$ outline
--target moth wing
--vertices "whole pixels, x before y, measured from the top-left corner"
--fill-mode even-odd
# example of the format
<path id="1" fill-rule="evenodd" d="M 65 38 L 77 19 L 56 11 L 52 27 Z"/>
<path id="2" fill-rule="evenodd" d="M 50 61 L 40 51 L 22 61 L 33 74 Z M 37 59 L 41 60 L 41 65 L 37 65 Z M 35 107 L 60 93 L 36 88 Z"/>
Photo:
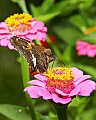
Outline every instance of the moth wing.
<path id="1" fill-rule="evenodd" d="M 27 62 L 28 62 L 32 72 L 35 71 L 36 67 L 35 68 L 32 58 L 33 60 L 32 56 L 31 49 L 26 49 L 29 42 L 24 39 L 16 37 L 17 36 L 13 36 L 10 41 L 11 41 L 11 43 L 22 56 L 26 58 Z"/>
<path id="2" fill-rule="evenodd" d="M 39 45 L 35 45 L 35 46 L 36 47 L 32 46 L 32 52 L 34 55 L 36 59 L 36 64 L 37 68 L 41 74 L 42 73 L 45 72 L 47 69 L 48 68 L 47 57 L 44 53 L 45 49 L 44 47 Z"/>
<path id="3" fill-rule="evenodd" d="M 37 60 L 37 67 L 41 73 L 45 72 L 47 70 L 48 66 L 46 59 L 47 58 L 43 55 L 38 59 Z"/>
<path id="4" fill-rule="evenodd" d="M 31 49 L 27 49 L 29 50 L 25 50 L 24 55 L 24 56 L 29 64 L 30 69 L 31 67 L 31 72 L 37 71 L 36 70 L 36 59 L 33 54 L 32 55 Z"/>

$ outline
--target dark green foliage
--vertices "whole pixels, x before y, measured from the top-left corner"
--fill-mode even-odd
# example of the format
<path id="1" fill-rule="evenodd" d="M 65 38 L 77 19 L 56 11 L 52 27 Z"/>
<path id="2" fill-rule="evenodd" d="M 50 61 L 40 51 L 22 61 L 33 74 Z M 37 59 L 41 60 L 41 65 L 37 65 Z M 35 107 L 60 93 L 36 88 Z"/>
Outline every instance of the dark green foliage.
<path id="1" fill-rule="evenodd" d="M 65 65 L 71 67 L 75 66 L 83 70 L 85 74 L 90 74 L 95 82 L 96 80 L 96 59 L 94 58 L 89 58 L 86 56 L 79 56 L 77 55 L 76 46 L 76 42 L 78 39 L 95 44 L 96 44 L 96 32 L 90 33 L 92 34 L 86 35 L 84 34 L 87 28 L 96 26 L 96 1 L 94 0 L 35 0 L 37 1 L 31 0 L 4 0 L 0 1 L 0 21 L 2 21 L 12 14 L 19 12 L 20 13 L 24 12 L 28 12 L 38 19 L 44 22 L 48 28 L 48 30 L 47 34 L 53 34 L 56 38 L 56 42 L 52 43 L 49 37 L 47 35 L 47 41 L 49 44 L 50 49 L 52 49 L 53 53 L 57 56 L 63 66 L 65 63 Z M 24 88 L 23 85 L 22 79 L 20 62 L 19 55 L 16 51 L 9 50 L 8 48 L 0 47 L 0 113 L 3 115 L 0 115 L 0 120 L 31 120 L 31 118 L 29 114 L 29 110 L 26 108 L 25 95 L 23 91 Z M 96 118 L 96 93 L 94 90 L 93 95 L 92 93 L 90 97 L 78 97 L 74 98 L 68 108 L 68 112 L 69 120 L 95 120 Z M 33 100 L 36 112 L 37 118 L 37 120 L 57 120 L 56 112 L 49 102 L 48 103 L 43 100 L 40 98 L 39 100 L 35 99 Z M 23 108 L 21 113 L 17 111 L 21 109 L 19 108 Z M 57 65 L 57 63 L 54 64 Z"/>

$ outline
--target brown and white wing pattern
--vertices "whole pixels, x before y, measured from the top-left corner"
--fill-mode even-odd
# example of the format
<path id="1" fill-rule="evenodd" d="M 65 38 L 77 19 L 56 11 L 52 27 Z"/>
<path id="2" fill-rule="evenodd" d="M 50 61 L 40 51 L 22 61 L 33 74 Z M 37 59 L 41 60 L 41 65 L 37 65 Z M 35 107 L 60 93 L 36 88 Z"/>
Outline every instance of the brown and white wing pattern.
<path id="1" fill-rule="evenodd" d="M 28 43 L 30 43 L 26 40 L 21 38 L 19 38 L 15 36 L 13 36 L 10 40 L 12 45 L 13 45 L 20 54 L 26 58 L 27 62 L 28 62 L 32 72 L 34 72 L 36 69 L 36 58 L 34 58 L 34 56 L 31 51 L 32 48 L 27 49 Z"/>
<path id="2" fill-rule="evenodd" d="M 12 45 L 16 48 L 18 52 L 26 58 L 28 63 L 29 63 L 29 65 L 31 68 L 32 72 L 36 71 L 38 69 L 41 73 L 46 71 L 48 67 L 48 64 L 55 59 L 52 57 L 52 53 L 50 49 L 46 49 L 46 48 L 40 45 L 38 45 L 32 42 L 29 42 L 28 40 L 20 38 L 16 36 L 13 36 L 10 40 Z"/>

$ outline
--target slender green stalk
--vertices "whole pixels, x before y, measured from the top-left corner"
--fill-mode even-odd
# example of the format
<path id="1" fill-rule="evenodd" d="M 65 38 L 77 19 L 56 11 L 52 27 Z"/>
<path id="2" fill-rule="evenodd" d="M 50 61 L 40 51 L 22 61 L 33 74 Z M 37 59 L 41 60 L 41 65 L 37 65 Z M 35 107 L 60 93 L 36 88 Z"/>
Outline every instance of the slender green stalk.
<path id="1" fill-rule="evenodd" d="M 50 46 L 54 52 L 57 57 L 61 60 L 62 56 L 61 58 L 62 54 L 61 53 L 55 44 L 52 44 L 49 37 L 47 35 L 46 41 L 47 39 L 47 41 L 50 45 Z"/>
<path id="2" fill-rule="evenodd" d="M 20 7 L 24 13 L 29 13 L 27 9 L 25 0 L 18 0 L 18 2 L 17 2 Z"/>
<path id="3" fill-rule="evenodd" d="M 59 120 L 68 120 L 67 115 L 67 110 L 68 104 L 55 103 L 51 100 L 48 101 L 54 106 L 57 113 L 58 119 Z"/>
<path id="4" fill-rule="evenodd" d="M 67 120 L 67 106 L 63 106 L 62 108 L 57 108 L 55 107 L 57 114 L 59 120 Z"/>
<path id="5" fill-rule="evenodd" d="M 23 84 L 24 88 L 28 86 L 28 83 L 27 83 L 30 79 L 29 78 L 28 65 L 28 63 L 27 63 L 25 58 L 23 56 L 19 56 L 21 57 L 21 66 L 22 72 Z M 25 93 L 27 105 L 28 105 L 31 116 L 33 120 L 36 120 L 36 115 L 34 109 L 34 107 L 32 101 L 27 93 Z"/>

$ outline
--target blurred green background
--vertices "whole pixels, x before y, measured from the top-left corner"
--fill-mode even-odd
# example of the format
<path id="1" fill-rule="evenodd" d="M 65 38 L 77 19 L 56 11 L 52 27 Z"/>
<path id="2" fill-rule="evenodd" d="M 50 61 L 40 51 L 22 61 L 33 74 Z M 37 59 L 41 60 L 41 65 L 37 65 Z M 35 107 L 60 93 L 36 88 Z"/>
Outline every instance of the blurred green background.
<path id="1" fill-rule="evenodd" d="M 8 103 L 12 104 L 25 105 L 23 89 L 22 80 L 21 70 L 20 63 L 18 63 L 19 54 L 15 51 L 12 51 L 7 48 L 1 47 L 0 48 L 0 104 Z M 0 20 L 1 22 L 5 20 L 6 18 L 12 14 L 13 15 L 15 13 L 20 12 L 18 13 L 22 12 L 22 11 L 18 5 L 17 3 L 14 3 L 9 0 L 3 0 L 1 1 L 0 2 Z M 0 120 L 5 120 L 8 119 L 4 117 L 0 115 Z"/>
<path id="2" fill-rule="evenodd" d="M 0 22 L 4 21 L 6 18 L 15 13 L 29 12 L 31 14 L 35 17 L 44 22 L 48 28 L 48 32 L 47 33 L 48 35 L 52 34 L 56 38 L 56 42 L 54 43 L 48 41 L 50 49 L 52 49 L 53 53 L 58 57 L 58 59 L 66 65 L 70 67 L 75 66 L 83 70 L 84 70 L 85 74 L 89 74 L 92 75 L 92 79 L 96 82 L 96 58 L 89 58 L 86 56 L 78 56 L 75 48 L 76 46 L 76 40 L 78 40 L 80 36 L 84 35 L 85 30 L 88 28 L 96 26 L 96 0 L 24 0 L 3 0 L 1 1 L 0 2 Z M 0 104 L 5 104 L 5 103 L 18 105 L 25 106 L 26 106 L 24 93 L 23 90 L 23 86 L 21 70 L 21 66 L 19 60 L 19 53 L 15 51 L 9 50 L 10 49 L 4 47 L 0 47 Z M 79 97 L 75 98 L 68 108 L 69 120 L 95 120 L 96 118 L 96 92 L 92 92 L 91 97 Z M 54 108 L 48 103 L 47 103 L 41 99 L 37 100 L 35 104 L 36 104 L 35 109 L 45 115 L 49 115 L 55 119 L 56 115 L 55 116 Z M 5 117 L 4 116 L 0 114 L 0 120 L 9 120 L 9 118 Z M 47 119 L 45 120 L 51 120 L 51 118 Z M 96 35 L 92 37 L 96 38 Z M 42 103 L 42 100 L 44 104 L 40 104 Z M 96 41 L 95 39 L 95 43 L 96 45 Z"/>

